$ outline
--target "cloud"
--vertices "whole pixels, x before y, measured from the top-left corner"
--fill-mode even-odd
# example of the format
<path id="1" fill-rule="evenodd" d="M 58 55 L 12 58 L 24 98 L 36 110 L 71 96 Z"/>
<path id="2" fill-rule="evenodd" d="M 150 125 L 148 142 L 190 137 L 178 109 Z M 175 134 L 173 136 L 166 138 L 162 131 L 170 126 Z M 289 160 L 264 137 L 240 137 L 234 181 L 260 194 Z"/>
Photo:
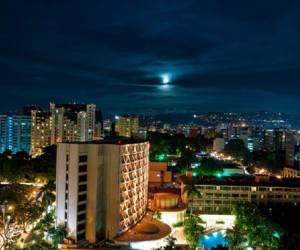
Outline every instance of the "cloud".
<path id="1" fill-rule="evenodd" d="M 37 102 L 46 106 L 49 100 L 97 102 L 107 110 L 145 108 L 166 108 L 211 110 L 216 109 L 238 109 L 242 110 L 259 109 L 281 109 L 287 112 L 294 112 L 300 101 L 296 90 L 300 81 L 300 62 L 299 1 L 272 1 L 254 1 L 245 3 L 240 1 L 198 1 L 194 0 L 165 2 L 166 1 L 130 1 L 130 3 L 122 1 L 86 1 L 20 1 L 3 1 L 0 5 L 0 69 L 2 94 L 0 100 L 0 109 L 4 111 L 17 105 L 12 102 L 18 97 L 18 105 Z M 171 88 L 164 90 L 160 88 L 162 72 L 172 74 Z M 278 105 L 277 99 L 282 100 L 282 104 Z"/>

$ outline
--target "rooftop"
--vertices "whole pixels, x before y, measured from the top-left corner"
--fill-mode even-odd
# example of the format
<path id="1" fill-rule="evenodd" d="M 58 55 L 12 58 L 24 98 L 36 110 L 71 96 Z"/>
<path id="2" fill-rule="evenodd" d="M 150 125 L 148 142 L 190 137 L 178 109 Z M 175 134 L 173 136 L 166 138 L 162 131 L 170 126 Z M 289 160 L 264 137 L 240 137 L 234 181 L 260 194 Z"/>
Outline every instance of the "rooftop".
<path id="1" fill-rule="evenodd" d="M 203 176 L 195 177 L 181 176 L 181 181 L 185 184 L 189 184 L 193 183 L 197 185 L 220 185 L 243 186 L 264 186 L 285 187 L 299 187 L 300 189 L 300 180 L 294 178 L 292 179 L 279 179 L 274 177 L 270 177 L 266 179 L 262 179 L 258 180 L 255 176 L 248 175 L 250 176 L 233 176 L 213 177 Z"/>
<path id="2" fill-rule="evenodd" d="M 159 240 L 167 236 L 171 233 L 171 229 L 168 225 L 161 222 L 152 218 L 152 216 L 150 212 L 148 212 L 140 222 L 132 228 L 126 232 L 119 236 L 115 238 L 116 241 L 123 242 L 129 242 L 148 241 Z"/>
<path id="3" fill-rule="evenodd" d="M 64 142 L 62 143 L 75 144 L 114 144 L 118 145 L 133 144 L 142 143 L 147 142 L 147 140 L 141 139 L 137 139 L 125 137 L 109 137 L 99 140 L 97 140 L 85 142 Z"/>

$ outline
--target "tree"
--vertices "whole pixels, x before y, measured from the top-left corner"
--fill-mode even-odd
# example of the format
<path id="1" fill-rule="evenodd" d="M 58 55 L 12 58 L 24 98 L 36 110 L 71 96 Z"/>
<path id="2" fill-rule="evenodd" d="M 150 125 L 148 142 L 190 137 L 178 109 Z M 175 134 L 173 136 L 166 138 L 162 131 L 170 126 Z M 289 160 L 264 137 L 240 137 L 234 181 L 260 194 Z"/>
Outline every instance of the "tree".
<path id="1" fill-rule="evenodd" d="M 29 200 L 20 205 L 16 206 L 15 213 L 17 220 L 18 224 L 21 225 L 23 230 L 24 230 L 28 227 L 27 226 L 33 223 L 38 220 L 41 216 L 42 212 L 42 208 L 39 203 L 38 203 L 34 200 Z"/>
<path id="2" fill-rule="evenodd" d="M 155 249 L 153 250 L 179 250 L 180 248 L 176 246 L 176 238 L 172 236 L 170 236 L 170 235 L 166 237 L 164 241 L 165 243 L 166 241 L 166 245 L 162 247 Z"/>
<path id="3" fill-rule="evenodd" d="M 168 236 L 164 241 L 167 243 L 166 246 L 165 246 L 161 249 L 166 250 L 179 250 L 179 247 L 176 247 L 176 238 L 172 236 Z"/>
<path id="4" fill-rule="evenodd" d="M 249 151 L 245 146 L 245 144 L 243 140 L 239 139 L 232 139 L 226 145 L 224 151 L 224 153 L 233 157 L 237 159 L 244 160 L 244 159 L 248 160 L 250 156 L 249 155 L 250 152 Z"/>
<path id="5" fill-rule="evenodd" d="M 47 184 L 46 184 L 42 187 L 41 187 L 40 191 L 37 196 L 36 199 L 38 200 L 42 199 L 41 200 L 42 205 L 45 207 L 46 212 L 48 212 L 48 206 L 52 204 L 55 200 L 55 197 L 54 192 L 56 187 L 54 182 L 53 180 L 49 180 Z"/>
<path id="6" fill-rule="evenodd" d="M 63 225 L 61 225 L 57 227 L 52 227 L 49 231 L 49 235 L 52 241 L 52 246 L 55 248 L 53 249 L 57 249 L 59 242 L 60 244 L 67 235 L 67 230 L 65 226 Z"/>
<path id="7" fill-rule="evenodd" d="M 153 214 L 153 218 L 158 219 L 156 220 L 161 220 L 161 216 L 162 216 L 160 211 L 156 210 Z"/>
<path id="8" fill-rule="evenodd" d="M 228 229 L 226 232 L 226 240 L 228 241 L 229 249 L 230 250 L 243 250 L 242 244 L 244 243 L 245 239 L 243 235 L 243 233 L 241 228 L 239 225 L 235 225 L 232 229 Z"/>
<path id="9" fill-rule="evenodd" d="M 188 202 L 190 206 L 190 213 L 193 214 L 194 199 L 195 195 L 197 197 L 201 197 L 201 193 L 196 186 L 193 180 L 192 182 L 184 187 L 183 193 L 187 194 L 188 200 L 189 198 Z"/>
<path id="10" fill-rule="evenodd" d="M 66 229 L 63 225 L 56 227 L 55 226 L 55 217 L 54 210 L 52 210 L 43 217 L 37 224 L 32 233 L 32 239 L 28 242 L 28 246 L 32 247 L 41 246 L 46 246 L 46 248 L 39 248 L 42 249 L 57 249 L 58 244 L 61 243 L 67 234 L 67 230 Z M 49 243 L 48 239 L 50 239 L 52 243 L 50 247 Z M 45 235 L 47 235 L 47 238 L 45 238 Z"/>
<path id="11" fill-rule="evenodd" d="M 0 219 L 0 249 L 7 249 L 9 245 L 13 243 L 13 241 L 15 238 L 16 229 L 15 224 L 13 218 L 10 217 L 10 214 L 9 216 L 5 216 L 5 218 L 3 218 L 3 214 Z"/>
<path id="12" fill-rule="evenodd" d="M 219 174 L 222 175 L 223 173 L 223 167 L 225 164 L 225 162 L 213 159 L 214 158 L 206 158 L 201 161 L 201 165 L 199 168 L 199 174 L 203 176 L 218 176 Z"/>
<path id="13" fill-rule="evenodd" d="M 191 214 L 187 216 L 184 221 L 184 233 L 185 237 L 189 244 L 190 249 L 192 250 L 197 249 L 199 238 L 204 235 L 204 227 L 200 224 L 203 224 L 204 223 L 202 219 L 198 216 Z"/>
<path id="14" fill-rule="evenodd" d="M 278 227 L 271 221 L 267 218 L 261 215 L 258 210 L 257 206 L 251 203 L 247 203 L 243 204 L 236 204 L 233 210 L 233 214 L 236 216 L 235 227 L 231 230 L 227 230 L 227 236 L 229 244 L 229 248 L 235 250 L 241 249 L 241 246 L 245 247 L 246 245 L 260 247 L 264 249 L 270 249 L 274 250 L 279 249 L 280 238 L 280 234 L 278 232 Z"/>

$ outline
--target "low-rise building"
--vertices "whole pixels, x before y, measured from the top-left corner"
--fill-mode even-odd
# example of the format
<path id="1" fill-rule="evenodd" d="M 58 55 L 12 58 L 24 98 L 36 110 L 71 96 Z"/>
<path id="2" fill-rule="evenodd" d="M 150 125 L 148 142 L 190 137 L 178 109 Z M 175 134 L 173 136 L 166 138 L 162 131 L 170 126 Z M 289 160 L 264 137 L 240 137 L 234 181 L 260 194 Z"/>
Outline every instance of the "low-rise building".
<path id="1" fill-rule="evenodd" d="M 180 179 L 182 180 L 181 187 L 182 200 L 187 203 L 189 207 L 193 206 L 193 211 L 200 213 L 213 214 L 230 214 L 234 204 L 238 202 L 253 202 L 258 204 L 263 203 L 271 203 L 275 202 L 284 203 L 300 203 L 300 182 L 284 180 L 271 180 L 267 182 L 256 182 L 254 177 L 223 177 L 222 179 L 209 177 L 205 178 L 205 177 L 200 178 L 193 182 L 191 178 L 185 176 Z M 184 192 L 186 185 L 195 185 L 200 192 L 200 196 L 193 195 L 193 198 L 188 196 L 187 192 Z"/>
<path id="2" fill-rule="evenodd" d="M 171 183 L 172 181 L 172 172 L 167 170 L 167 162 L 155 162 L 151 161 L 149 164 L 149 185 L 150 187 L 161 186 L 164 184 Z"/>
<path id="3" fill-rule="evenodd" d="M 282 171 L 283 178 L 300 178 L 300 170 L 298 169 L 291 168 L 287 167 L 284 167 L 283 172 Z"/>

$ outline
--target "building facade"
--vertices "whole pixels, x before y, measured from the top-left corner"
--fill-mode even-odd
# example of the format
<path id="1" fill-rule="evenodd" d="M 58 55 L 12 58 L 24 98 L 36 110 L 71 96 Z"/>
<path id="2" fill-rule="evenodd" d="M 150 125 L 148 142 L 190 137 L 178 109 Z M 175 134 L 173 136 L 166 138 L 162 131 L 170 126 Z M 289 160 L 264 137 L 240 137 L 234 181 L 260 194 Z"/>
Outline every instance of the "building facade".
<path id="1" fill-rule="evenodd" d="M 61 142 L 73 142 L 77 141 L 79 142 L 92 141 L 95 137 L 99 137 L 101 133 L 99 133 L 99 128 L 101 121 L 95 119 L 100 116 L 97 115 L 96 105 L 92 104 L 58 104 L 50 103 L 50 110 L 52 117 L 51 140 L 51 144 L 55 144 Z"/>
<path id="2" fill-rule="evenodd" d="M 31 154 L 31 117 L 23 115 L 0 115 L 0 152 L 2 153 L 6 150 L 11 150 L 14 154 L 20 151 L 24 151 L 29 154 Z"/>
<path id="3" fill-rule="evenodd" d="M 283 182 L 281 185 L 269 183 L 261 184 L 263 183 L 243 183 L 237 184 L 220 182 L 219 184 L 215 183 L 207 183 L 203 182 L 198 184 L 195 184 L 201 195 L 193 197 L 193 201 L 191 203 L 192 197 L 188 197 L 187 192 L 184 192 L 185 187 L 189 183 L 184 179 L 181 185 L 182 198 L 184 202 L 188 204 L 189 207 L 193 206 L 193 211 L 200 213 L 210 214 L 230 214 L 234 204 L 238 202 L 253 202 L 258 204 L 263 203 L 271 203 L 275 202 L 284 203 L 300 203 L 300 186 L 285 185 Z"/>
<path id="4" fill-rule="evenodd" d="M 32 123 L 31 130 L 31 153 L 33 157 L 40 156 L 43 152 L 43 148 L 44 148 L 51 145 L 51 135 L 52 121 L 52 117 L 50 112 L 42 111 L 44 110 L 34 109 L 36 110 L 31 110 L 31 119 Z"/>
<path id="5" fill-rule="evenodd" d="M 286 162 L 286 165 L 292 167 L 299 169 L 300 169 L 300 135 L 299 131 L 294 130 L 290 130 L 287 132 L 286 139 L 286 154 L 285 158 Z"/>
<path id="6" fill-rule="evenodd" d="M 57 186 L 57 225 L 63 224 L 69 229 L 69 237 L 79 244 L 82 240 L 90 243 L 94 243 L 103 238 L 111 239 L 125 232 L 141 220 L 146 211 L 147 205 L 149 143 L 144 141 L 122 140 L 103 140 L 98 142 L 84 143 L 58 143 L 56 180 Z"/>
<path id="7" fill-rule="evenodd" d="M 172 183 L 172 172 L 167 170 L 169 169 L 167 167 L 167 162 L 156 162 L 153 161 L 149 162 L 149 187 L 160 187 L 164 185 L 164 184 L 168 184 Z"/>
<path id="8" fill-rule="evenodd" d="M 220 152 L 224 150 L 225 146 L 225 139 L 223 138 L 215 138 L 213 141 L 213 150 L 219 153 Z"/>
<path id="9" fill-rule="evenodd" d="M 126 116 L 120 116 L 116 117 L 116 125 L 115 129 L 119 136 L 130 137 L 134 137 L 138 135 L 139 131 L 139 118 L 134 116 L 128 115 Z"/>
<path id="10" fill-rule="evenodd" d="M 300 178 L 300 170 L 298 169 L 297 169 L 286 167 L 285 166 L 282 172 L 282 177 L 285 178 Z"/>

